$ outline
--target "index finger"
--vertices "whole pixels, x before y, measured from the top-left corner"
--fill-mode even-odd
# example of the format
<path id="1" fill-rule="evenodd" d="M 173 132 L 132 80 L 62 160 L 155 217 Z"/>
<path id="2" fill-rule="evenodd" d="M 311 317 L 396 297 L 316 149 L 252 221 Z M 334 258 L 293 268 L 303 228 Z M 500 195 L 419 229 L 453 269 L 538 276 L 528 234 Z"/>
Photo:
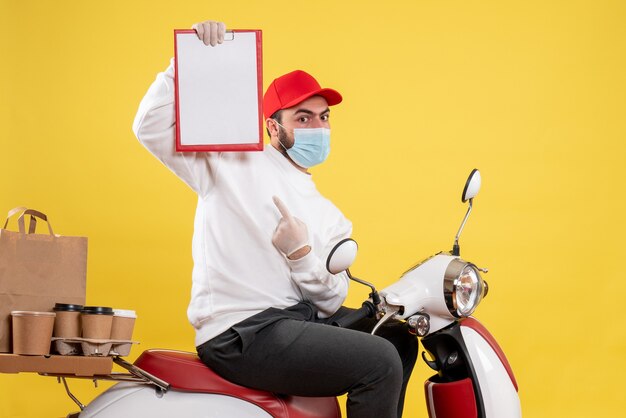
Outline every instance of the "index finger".
<path id="1" fill-rule="evenodd" d="M 273 201 L 276 206 L 281 214 L 285 219 L 289 219 L 292 217 L 289 211 L 285 205 L 277 196 L 273 196 Z"/>
<path id="2" fill-rule="evenodd" d="M 197 37 L 198 35 L 199 40 L 203 40 L 204 29 L 201 23 L 196 23 L 192 25 L 192 29 L 196 31 Z"/>

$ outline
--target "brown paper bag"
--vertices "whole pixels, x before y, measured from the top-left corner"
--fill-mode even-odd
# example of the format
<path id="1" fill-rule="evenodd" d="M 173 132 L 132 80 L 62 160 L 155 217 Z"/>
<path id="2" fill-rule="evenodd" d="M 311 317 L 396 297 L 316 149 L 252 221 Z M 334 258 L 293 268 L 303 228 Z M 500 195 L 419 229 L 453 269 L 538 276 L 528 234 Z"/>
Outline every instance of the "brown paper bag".
<path id="1" fill-rule="evenodd" d="M 23 208 L 15 208 L 9 212 L 6 222 L 0 232 L 0 352 L 11 352 L 11 321 L 10 312 L 14 310 L 51 311 L 56 302 L 85 305 L 86 290 L 87 237 L 70 237 L 55 235 L 45 214 L 34 210 Z M 49 234 L 35 234 L 37 217 L 48 223 Z M 21 212 L 18 221 L 18 233 L 6 229 L 10 218 Z M 29 232 L 25 232 L 24 215 L 30 215 Z"/>

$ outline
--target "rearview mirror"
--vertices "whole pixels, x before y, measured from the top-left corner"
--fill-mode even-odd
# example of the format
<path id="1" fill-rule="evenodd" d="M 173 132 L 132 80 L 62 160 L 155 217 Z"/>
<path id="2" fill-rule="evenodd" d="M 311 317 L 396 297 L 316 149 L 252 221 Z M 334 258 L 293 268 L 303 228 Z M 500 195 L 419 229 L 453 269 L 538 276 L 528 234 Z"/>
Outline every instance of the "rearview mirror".
<path id="1" fill-rule="evenodd" d="M 353 264 L 357 254 L 358 248 L 358 244 L 352 238 L 347 238 L 336 244 L 328 255 L 326 266 L 327 270 L 332 274 L 337 274 L 346 270 Z"/>
<path id="2" fill-rule="evenodd" d="M 473 199 L 479 192 L 481 185 L 481 176 L 478 169 L 473 169 L 468 178 L 465 184 L 462 195 L 462 202 L 465 202 L 469 200 L 468 209 L 455 238 L 451 254 L 455 256 L 460 256 L 459 238 L 462 232 L 466 222 L 471 212 L 473 204 Z"/>
<path id="3" fill-rule="evenodd" d="M 462 202 L 466 202 L 466 201 L 474 198 L 478 193 L 480 189 L 481 185 L 481 177 L 480 173 L 478 169 L 473 169 L 468 178 L 464 187 L 462 195 Z"/>

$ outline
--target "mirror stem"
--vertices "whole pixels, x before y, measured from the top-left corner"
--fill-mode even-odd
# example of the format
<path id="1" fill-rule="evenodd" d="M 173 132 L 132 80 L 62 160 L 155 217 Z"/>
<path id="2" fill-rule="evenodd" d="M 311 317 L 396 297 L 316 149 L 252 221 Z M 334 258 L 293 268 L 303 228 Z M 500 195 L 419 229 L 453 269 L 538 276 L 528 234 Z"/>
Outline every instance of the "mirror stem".
<path id="1" fill-rule="evenodd" d="M 452 255 L 455 256 L 460 256 L 460 253 L 459 238 L 462 232 L 473 207 L 473 199 L 469 199 L 469 206 L 465 216 L 459 229 L 455 237 L 455 239 L 452 251 Z"/>
<path id="2" fill-rule="evenodd" d="M 372 291 L 369 296 L 371 297 L 373 302 L 376 307 L 380 304 L 381 300 L 379 295 L 373 284 L 370 283 L 361 279 L 355 277 L 351 274 L 349 269 L 346 269 L 347 276 L 352 280 L 357 282 L 370 288 Z"/>

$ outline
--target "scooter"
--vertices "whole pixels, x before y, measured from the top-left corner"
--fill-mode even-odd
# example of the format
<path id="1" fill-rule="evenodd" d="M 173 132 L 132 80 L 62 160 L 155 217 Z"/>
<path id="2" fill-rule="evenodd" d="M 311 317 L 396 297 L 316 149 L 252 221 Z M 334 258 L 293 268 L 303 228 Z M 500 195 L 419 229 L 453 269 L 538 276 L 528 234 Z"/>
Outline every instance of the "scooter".
<path id="1" fill-rule="evenodd" d="M 422 353 L 423 361 L 437 372 L 424 383 L 428 413 L 431 418 L 511 418 L 522 417 L 517 384 L 511 368 L 501 348 L 485 327 L 471 315 L 488 292 L 488 285 L 480 275 L 488 271 L 460 258 L 459 238 L 472 209 L 473 201 L 481 186 L 480 172 L 475 169 L 471 173 L 462 192 L 462 202 L 469 202 L 467 212 L 455 237 L 452 251 L 437 253 L 408 270 L 399 280 L 379 292 L 372 284 L 353 276 L 349 269 L 355 259 L 358 247 L 354 240 L 346 239 L 338 243 L 329 254 L 326 266 L 329 272 L 335 274 L 345 271 L 351 279 L 369 287 L 372 292 L 360 308 L 335 326 L 345 326 L 364 317 L 376 317 L 379 321 L 372 331 L 374 335 L 382 324 L 392 319 L 406 321 L 409 331 L 419 337 L 428 355 Z M 239 386 L 220 377 L 201 362 L 195 353 L 166 350 L 146 350 L 132 365 L 120 357 L 114 357 L 114 362 L 129 372 L 97 378 L 121 381 L 104 392 L 85 407 L 70 392 L 65 377 L 61 378 L 68 394 L 80 406 L 81 412 L 70 414 L 68 418 L 149 416 L 154 417 L 181 417 L 326 418 L 342 418 L 336 397 L 314 398 L 280 395 Z"/>

